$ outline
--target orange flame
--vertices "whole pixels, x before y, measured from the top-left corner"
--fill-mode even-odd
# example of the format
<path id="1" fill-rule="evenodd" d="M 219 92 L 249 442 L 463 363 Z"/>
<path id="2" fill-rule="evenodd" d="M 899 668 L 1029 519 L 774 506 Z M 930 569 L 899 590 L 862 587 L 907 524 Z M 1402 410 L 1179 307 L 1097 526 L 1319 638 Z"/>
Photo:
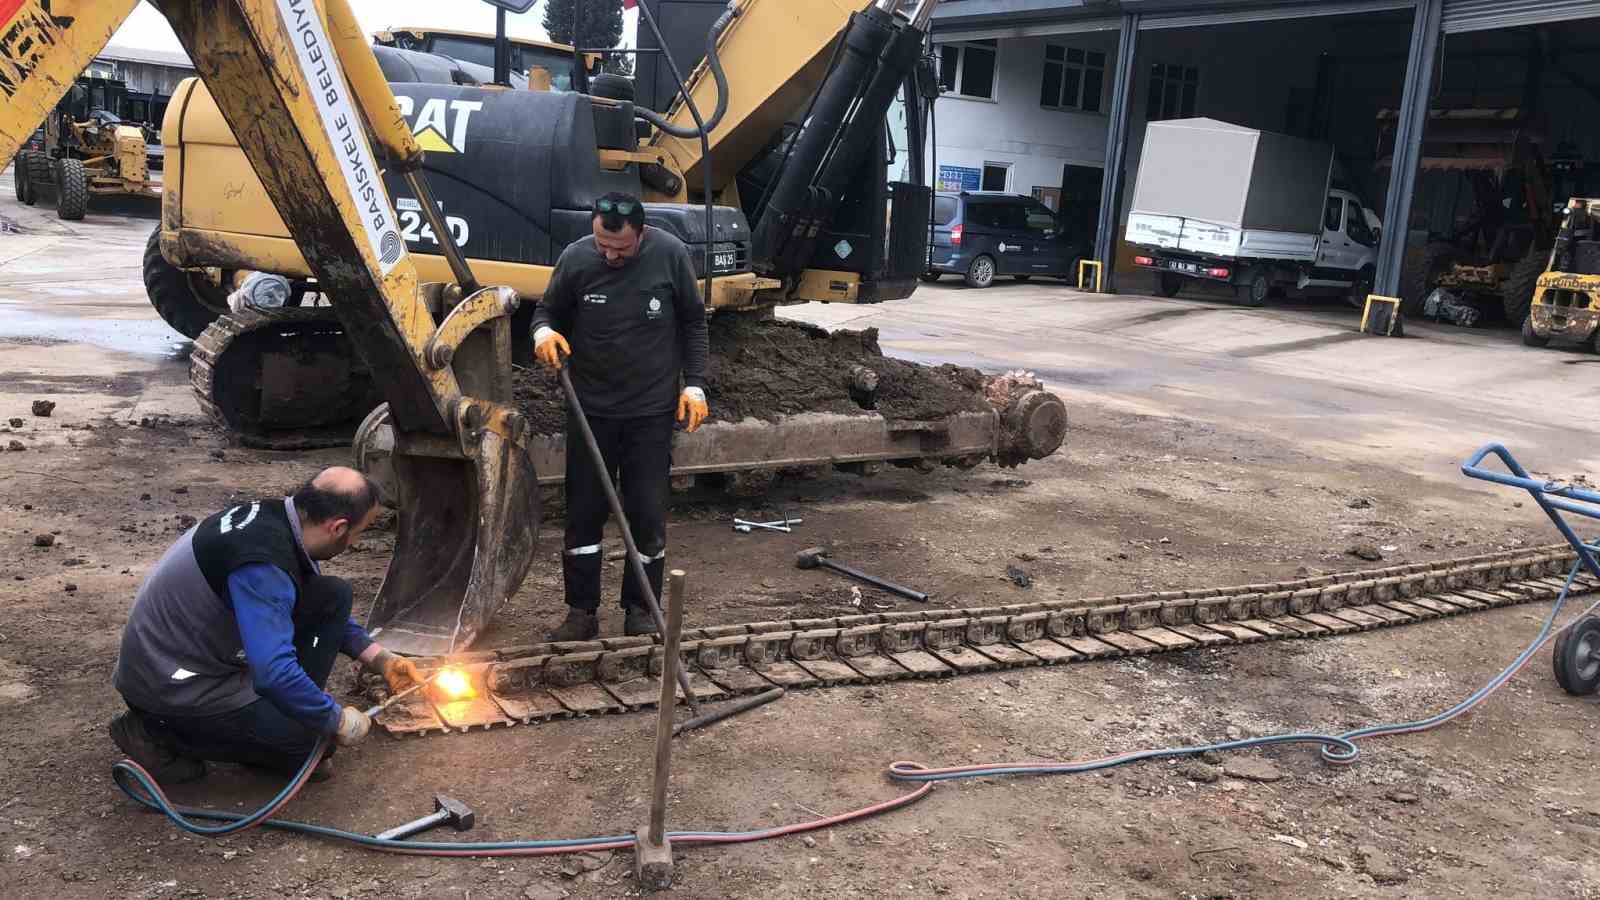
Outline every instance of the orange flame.
<path id="1" fill-rule="evenodd" d="M 462 671 L 452 668 L 447 668 L 440 671 L 434 680 L 435 687 L 450 700 L 466 699 L 475 696 L 476 692 L 468 676 Z"/>

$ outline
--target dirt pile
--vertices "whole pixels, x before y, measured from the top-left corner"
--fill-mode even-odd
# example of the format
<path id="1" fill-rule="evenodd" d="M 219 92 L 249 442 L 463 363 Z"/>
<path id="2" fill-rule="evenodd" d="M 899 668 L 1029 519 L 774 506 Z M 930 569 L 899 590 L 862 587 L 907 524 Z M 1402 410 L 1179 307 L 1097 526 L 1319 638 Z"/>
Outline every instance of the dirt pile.
<path id="1" fill-rule="evenodd" d="M 978 370 L 950 365 L 931 367 L 883 356 L 876 329 L 827 331 L 809 324 L 723 312 L 711 320 L 706 392 L 714 420 L 735 422 L 748 418 L 770 421 L 809 411 L 861 416 L 874 411 L 890 419 L 931 420 L 964 411 L 990 410 L 983 396 L 983 375 Z M 560 433 L 565 427 L 565 402 L 556 376 L 542 369 L 518 369 L 515 379 L 515 398 L 536 433 Z M 877 375 L 877 392 L 871 397 L 852 391 L 852 371 L 862 366 Z"/>

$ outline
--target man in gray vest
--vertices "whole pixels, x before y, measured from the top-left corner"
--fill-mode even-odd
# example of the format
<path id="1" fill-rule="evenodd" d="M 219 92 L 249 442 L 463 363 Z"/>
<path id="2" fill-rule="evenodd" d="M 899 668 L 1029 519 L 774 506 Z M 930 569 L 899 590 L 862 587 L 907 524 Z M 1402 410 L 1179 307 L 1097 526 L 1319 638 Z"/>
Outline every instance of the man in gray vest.
<path id="1" fill-rule="evenodd" d="M 365 476 L 352 469 L 337 467 L 324 470 L 289 497 L 244 502 L 206 518 L 180 537 L 144 579 L 125 628 L 113 680 L 129 709 L 113 719 L 109 731 L 116 745 L 162 782 L 181 783 L 205 776 L 205 760 L 236 762 L 286 773 L 297 771 L 321 735 L 332 735 L 337 745 L 349 746 L 365 738 L 371 722 L 361 710 L 342 706 L 323 689 L 341 651 L 382 675 L 396 692 L 421 679 L 413 663 L 381 648 L 351 616 L 352 589 L 345 580 L 321 574 L 319 564 L 346 551 L 379 514 L 376 489 Z M 332 774 L 326 760 L 318 778 Z"/>

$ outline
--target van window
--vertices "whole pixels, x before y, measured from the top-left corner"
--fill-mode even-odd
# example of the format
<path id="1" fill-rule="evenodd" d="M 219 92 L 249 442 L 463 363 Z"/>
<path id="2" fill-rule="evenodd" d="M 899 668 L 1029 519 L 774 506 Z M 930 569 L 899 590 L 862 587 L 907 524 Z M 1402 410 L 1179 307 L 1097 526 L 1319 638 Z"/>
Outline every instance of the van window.
<path id="1" fill-rule="evenodd" d="M 1054 214 L 1042 204 L 1036 202 L 1024 207 L 1027 230 L 1038 232 L 1050 231 L 1056 228 L 1056 220 Z"/>
<path id="2" fill-rule="evenodd" d="M 957 200 L 952 197 L 936 197 L 934 203 L 934 220 L 936 225 L 941 227 L 949 225 L 956 217 L 958 207 Z"/>
<path id="3" fill-rule="evenodd" d="M 1324 226 L 1326 231 L 1337 232 L 1341 229 L 1343 218 L 1343 211 L 1344 202 L 1342 198 L 1335 196 L 1329 196 L 1325 210 L 1325 221 Z"/>
<path id="4" fill-rule="evenodd" d="M 1375 247 L 1378 243 L 1378 237 L 1367 224 L 1364 214 L 1358 209 L 1353 207 L 1346 223 L 1346 234 L 1358 244 L 1369 247 Z"/>
<path id="5" fill-rule="evenodd" d="M 966 217 L 968 222 L 982 227 L 1000 230 L 1024 230 L 1027 225 L 1024 209 L 1020 204 L 1012 203 L 978 202 L 968 200 Z"/>

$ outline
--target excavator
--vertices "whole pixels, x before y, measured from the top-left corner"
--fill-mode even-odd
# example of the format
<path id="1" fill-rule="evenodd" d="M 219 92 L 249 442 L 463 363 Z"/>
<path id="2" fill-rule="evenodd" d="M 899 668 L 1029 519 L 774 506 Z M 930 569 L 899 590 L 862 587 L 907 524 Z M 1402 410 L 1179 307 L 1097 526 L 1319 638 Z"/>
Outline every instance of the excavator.
<path id="1" fill-rule="evenodd" d="M 938 82 L 922 61 L 933 0 L 903 10 L 904 0 L 731 1 L 709 30 L 705 59 L 685 78 L 666 53 L 681 95 L 665 114 L 633 103 L 625 86 L 597 77 L 587 93 L 552 90 L 538 78 L 512 79 L 500 54 L 488 79 L 458 60 L 368 43 L 347 0 L 157 0 L 199 73 L 176 92 L 164 124 L 166 191 L 146 270 L 190 285 L 199 271 L 231 300 L 199 333 L 191 369 L 202 404 L 237 431 L 265 434 L 333 429 L 374 400 L 356 437 L 357 460 L 381 473 L 399 511 L 397 545 L 368 623 L 389 648 L 415 656 L 466 650 L 528 574 L 537 538 L 540 478 L 560 480 L 562 442 L 531 427 L 526 405 L 517 403 L 513 354 L 561 247 L 588 229 L 590 201 L 608 190 L 629 190 L 646 198 L 648 221 L 681 237 L 699 260 L 706 304 L 717 314 L 766 318 L 777 305 L 806 301 L 863 302 L 908 296 L 925 266 L 929 197 L 921 178 L 921 114 Z M 948 417 L 894 419 L 873 408 L 717 423 L 675 443 L 676 475 L 828 465 L 971 465 L 988 458 L 1012 465 L 1055 452 L 1066 435 L 1065 405 L 1026 372 L 984 377 L 967 369 L 967 404 Z M 0 3 L 0 159 L 10 155 L 138 0 L 12 0 Z M 253 281 L 282 281 L 274 303 L 237 302 Z M 880 376 L 859 368 L 830 375 L 869 395 Z M 526 12 L 530 0 L 489 0 L 511 12 Z M 292 306 L 313 290 L 327 305 Z M 887 381 L 908 365 L 884 359 Z"/>

